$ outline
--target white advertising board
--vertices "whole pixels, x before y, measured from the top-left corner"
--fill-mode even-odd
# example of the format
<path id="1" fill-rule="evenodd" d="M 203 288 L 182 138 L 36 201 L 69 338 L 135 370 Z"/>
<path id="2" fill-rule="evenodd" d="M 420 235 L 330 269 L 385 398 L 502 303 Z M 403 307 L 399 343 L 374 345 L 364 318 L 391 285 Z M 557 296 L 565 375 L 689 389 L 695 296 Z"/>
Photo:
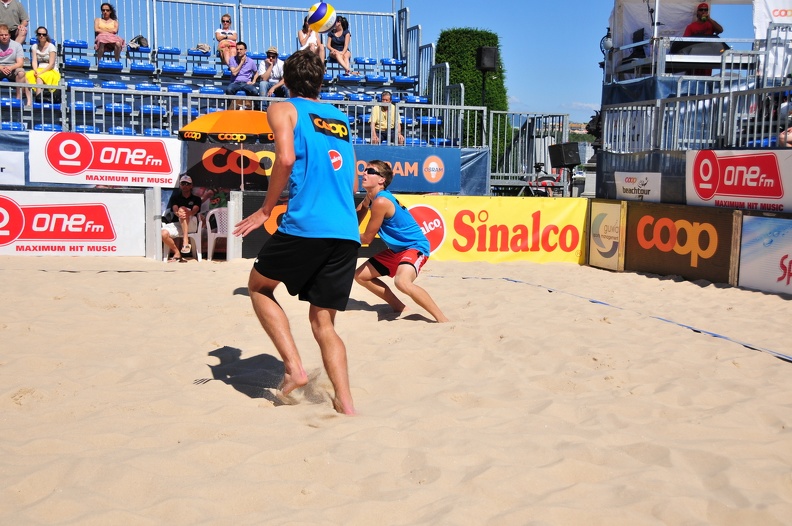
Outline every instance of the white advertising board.
<path id="1" fill-rule="evenodd" d="M 0 193 L 0 255 L 67 256 L 145 256 L 145 207 L 143 194 L 130 194 L 87 192 L 10 191 Z"/>
<path id="2" fill-rule="evenodd" d="M 35 182 L 89 184 L 105 186 L 157 187 L 174 188 L 181 169 L 181 142 L 174 138 L 163 138 L 98 135 L 69 132 L 46 132 L 33 130 L 29 135 L 30 181 Z"/>

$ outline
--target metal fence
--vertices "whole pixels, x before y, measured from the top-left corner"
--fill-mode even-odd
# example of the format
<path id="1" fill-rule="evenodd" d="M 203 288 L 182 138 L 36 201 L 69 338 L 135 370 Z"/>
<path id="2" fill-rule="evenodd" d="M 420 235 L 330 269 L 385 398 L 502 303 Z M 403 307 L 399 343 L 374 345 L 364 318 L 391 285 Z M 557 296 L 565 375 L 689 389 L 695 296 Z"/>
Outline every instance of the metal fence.
<path id="1" fill-rule="evenodd" d="M 494 111 L 489 113 L 489 130 L 488 135 L 492 154 L 491 167 L 491 186 L 504 186 L 523 187 L 535 184 L 543 171 L 550 171 L 549 146 L 567 142 L 569 134 L 569 116 L 565 114 L 516 113 Z M 540 162 L 541 170 L 535 169 Z"/>
<path id="2" fill-rule="evenodd" d="M 656 150 L 721 149 L 726 148 L 766 148 L 778 146 L 778 134 L 792 123 L 789 119 L 790 86 L 777 87 L 699 95 L 608 106 L 603 106 L 603 150 L 618 153 L 629 153 Z"/>

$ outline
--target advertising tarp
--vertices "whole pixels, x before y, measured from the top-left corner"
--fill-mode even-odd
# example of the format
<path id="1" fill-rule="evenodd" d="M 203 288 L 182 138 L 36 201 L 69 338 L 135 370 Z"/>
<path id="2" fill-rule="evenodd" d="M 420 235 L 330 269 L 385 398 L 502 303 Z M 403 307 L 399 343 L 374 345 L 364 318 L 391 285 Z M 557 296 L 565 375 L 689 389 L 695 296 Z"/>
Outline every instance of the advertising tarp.
<path id="1" fill-rule="evenodd" d="M 622 204 L 618 202 L 591 201 L 591 221 L 589 243 L 589 265 L 610 270 L 622 270 L 624 265 L 620 263 L 620 255 L 623 251 Z"/>
<path id="2" fill-rule="evenodd" d="M 47 132 L 34 130 L 29 132 L 30 181 L 34 182 L 101 185 L 101 186 L 156 187 L 174 188 L 181 169 L 181 142 L 174 138 L 161 138 L 100 135 L 69 132 Z"/>
<path id="3" fill-rule="evenodd" d="M 750 216 L 746 215 L 743 218 L 740 257 L 739 286 L 768 292 L 792 294 L 792 219 L 786 218 Z"/>
<path id="4" fill-rule="evenodd" d="M 145 206 L 143 193 L 52 192 L 44 191 L 4 191 L 0 196 L 0 255 L 93 256 L 145 256 Z"/>

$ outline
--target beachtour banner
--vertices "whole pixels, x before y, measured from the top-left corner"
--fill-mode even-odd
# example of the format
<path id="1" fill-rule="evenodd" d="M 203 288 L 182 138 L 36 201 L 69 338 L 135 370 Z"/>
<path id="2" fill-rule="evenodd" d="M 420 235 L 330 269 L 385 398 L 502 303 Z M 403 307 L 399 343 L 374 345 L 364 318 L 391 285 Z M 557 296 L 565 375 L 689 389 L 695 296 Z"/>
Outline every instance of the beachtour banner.
<path id="1" fill-rule="evenodd" d="M 566 198 L 470 197 L 398 194 L 397 198 L 412 214 L 430 241 L 432 259 L 448 261 L 480 261 L 497 262 L 516 261 L 585 263 L 585 224 L 588 200 L 584 198 Z"/>
<path id="2" fill-rule="evenodd" d="M 181 170 L 181 142 L 175 138 L 162 138 L 84 134 L 72 132 L 47 132 L 34 130 L 29 132 L 30 181 L 48 183 L 89 184 L 101 186 L 148 187 L 174 188 Z"/>
<path id="3" fill-rule="evenodd" d="M 0 255 L 67 256 L 145 256 L 145 206 L 143 193 L 76 192 L 24 191 L 3 191 L 0 195 Z"/>
<path id="4" fill-rule="evenodd" d="M 739 286 L 768 292 L 792 294 L 792 218 L 765 217 L 744 215 L 742 219 L 742 230 L 740 250 Z"/>
<path id="5" fill-rule="evenodd" d="M 737 151 L 702 150 L 686 152 L 686 203 L 691 205 L 770 212 L 792 211 L 792 148 L 783 150 Z"/>

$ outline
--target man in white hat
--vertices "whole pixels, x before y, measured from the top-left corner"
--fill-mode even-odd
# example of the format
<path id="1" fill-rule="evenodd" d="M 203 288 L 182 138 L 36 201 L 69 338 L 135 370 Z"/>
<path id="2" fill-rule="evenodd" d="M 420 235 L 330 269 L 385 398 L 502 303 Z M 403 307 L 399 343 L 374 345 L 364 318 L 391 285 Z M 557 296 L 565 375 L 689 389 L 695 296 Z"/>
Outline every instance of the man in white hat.
<path id="1" fill-rule="evenodd" d="M 187 175 L 182 175 L 179 180 L 179 192 L 174 191 L 169 201 L 167 208 L 173 215 L 176 221 L 168 223 L 163 222 L 161 233 L 163 241 L 174 255 L 169 261 L 184 261 L 182 254 L 190 254 L 191 250 L 188 234 L 191 225 L 197 226 L 198 220 L 196 216 L 200 210 L 201 204 L 201 197 L 192 194 L 193 187 L 191 177 Z M 182 247 L 180 252 L 173 239 L 181 236 L 183 240 Z"/>
<path id="2" fill-rule="evenodd" d="M 271 46 L 266 52 L 267 58 L 259 64 L 258 70 L 253 80 L 254 84 L 258 81 L 260 82 L 260 95 L 270 97 L 274 96 L 288 98 L 289 93 L 283 79 L 283 75 L 284 61 L 279 59 L 277 47 Z"/>

